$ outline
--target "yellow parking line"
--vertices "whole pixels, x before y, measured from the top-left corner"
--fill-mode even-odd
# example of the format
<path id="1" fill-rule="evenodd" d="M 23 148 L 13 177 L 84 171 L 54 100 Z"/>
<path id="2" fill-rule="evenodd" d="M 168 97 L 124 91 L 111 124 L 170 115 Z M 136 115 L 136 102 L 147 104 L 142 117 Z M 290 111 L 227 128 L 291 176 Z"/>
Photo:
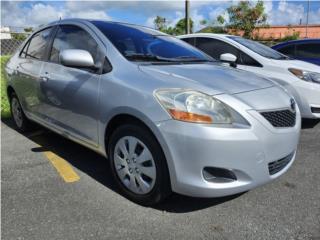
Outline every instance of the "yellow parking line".
<path id="1" fill-rule="evenodd" d="M 44 154 L 56 169 L 65 182 L 70 183 L 78 181 L 80 178 L 78 174 L 74 171 L 72 167 L 67 161 L 55 154 L 49 151 L 45 152 L 44 153 Z"/>

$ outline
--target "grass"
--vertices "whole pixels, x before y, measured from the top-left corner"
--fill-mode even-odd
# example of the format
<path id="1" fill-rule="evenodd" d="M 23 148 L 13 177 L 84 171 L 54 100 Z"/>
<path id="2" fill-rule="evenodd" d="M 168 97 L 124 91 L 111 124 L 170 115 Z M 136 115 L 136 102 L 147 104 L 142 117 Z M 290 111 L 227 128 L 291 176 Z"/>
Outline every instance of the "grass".
<path id="1" fill-rule="evenodd" d="M 1 77 L 0 82 L 1 80 L 1 118 L 9 118 L 11 114 L 10 111 L 10 107 L 9 102 L 7 97 L 6 88 L 6 76 L 4 71 L 5 65 L 9 59 L 11 57 L 9 56 L 2 56 L 0 57 L 1 61 Z"/>

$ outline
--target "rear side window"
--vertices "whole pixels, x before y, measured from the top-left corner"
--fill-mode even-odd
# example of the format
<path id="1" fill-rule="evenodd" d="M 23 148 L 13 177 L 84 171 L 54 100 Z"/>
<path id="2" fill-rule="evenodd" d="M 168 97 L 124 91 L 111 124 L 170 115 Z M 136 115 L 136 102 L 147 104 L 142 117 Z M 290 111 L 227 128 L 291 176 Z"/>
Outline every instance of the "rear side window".
<path id="1" fill-rule="evenodd" d="M 99 50 L 97 42 L 94 39 L 90 34 L 81 28 L 77 26 L 71 25 L 63 25 L 60 26 L 56 35 L 54 39 L 51 51 L 50 57 L 50 61 L 58 63 L 60 62 L 59 57 L 60 52 L 64 50 L 71 49 L 79 49 L 88 51 L 92 56 L 95 62 L 97 61 L 98 57 Z"/>
<path id="2" fill-rule="evenodd" d="M 296 57 L 311 58 L 320 58 L 320 43 L 307 43 L 305 44 L 300 44 L 296 46 Z"/>
<path id="3" fill-rule="evenodd" d="M 35 59 L 42 59 L 45 53 L 45 50 L 49 41 L 51 30 L 53 28 L 48 28 L 46 29 L 41 31 L 35 34 L 28 42 L 23 49 L 20 55 L 21 57 Z"/>
<path id="4" fill-rule="evenodd" d="M 276 50 L 288 56 L 293 57 L 295 56 L 295 45 L 293 44 L 291 45 L 285 46 L 279 49 Z"/>
<path id="5" fill-rule="evenodd" d="M 230 53 L 236 56 L 238 56 L 239 51 L 238 50 L 238 49 L 226 43 L 219 40 L 208 38 L 197 38 L 196 41 L 196 47 L 203 51 L 212 57 L 216 59 L 220 59 L 220 55 L 226 53 Z"/>
<path id="6" fill-rule="evenodd" d="M 188 43 L 193 46 L 195 46 L 195 38 L 184 38 L 180 39 Z"/>

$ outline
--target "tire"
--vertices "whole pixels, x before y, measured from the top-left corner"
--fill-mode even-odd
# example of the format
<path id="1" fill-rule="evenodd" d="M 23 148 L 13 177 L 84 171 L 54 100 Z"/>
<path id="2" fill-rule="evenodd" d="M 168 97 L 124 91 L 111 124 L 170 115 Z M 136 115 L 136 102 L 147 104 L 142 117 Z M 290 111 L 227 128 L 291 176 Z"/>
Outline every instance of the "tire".
<path id="1" fill-rule="evenodd" d="M 150 131 L 146 127 L 139 125 L 128 124 L 118 127 L 112 134 L 108 146 L 108 153 L 110 165 L 114 179 L 115 179 L 123 195 L 129 199 L 141 205 L 150 206 L 159 203 L 169 196 L 171 192 L 169 172 L 164 154 L 159 143 Z"/>
<path id="2" fill-rule="evenodd" d="M 16 94 L 14 93 L 13 92 L 10 96 L 10 107 L 12 118 L 17 130 L 21 132 L 26 132 L 30 130 L 31 130 L 31 125 L 32 125 L 30 121 L 26 116 L 24 113 L 19 100 Z"/>

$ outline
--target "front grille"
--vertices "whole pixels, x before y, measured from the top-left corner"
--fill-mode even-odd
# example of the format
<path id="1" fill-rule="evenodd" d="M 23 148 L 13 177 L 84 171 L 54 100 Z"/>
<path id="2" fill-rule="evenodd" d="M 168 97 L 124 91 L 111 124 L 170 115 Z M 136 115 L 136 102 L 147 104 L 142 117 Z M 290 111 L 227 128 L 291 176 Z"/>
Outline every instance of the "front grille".
<path id="1" fill-rule="evenodd" d="M 268 165 L 269 170 L 269 174 L 272 175 L 278 173 L 280 171 L 291 161 L 294 154 L 294 152 L 289 155 L 279 160 L 272 162 L 271 161 Z"/>
<path id="2" fill-rule="evenodd" d="M 280 111 L 275 111 L 261 112 L 261 115 L 266 119 L 272 124 L 272 126 L 279 128 L 284 127 L 292 127 L 295 125 L 296 119 L 296 113 L 291 111 L 292 110 L 278 110 Z"/>

